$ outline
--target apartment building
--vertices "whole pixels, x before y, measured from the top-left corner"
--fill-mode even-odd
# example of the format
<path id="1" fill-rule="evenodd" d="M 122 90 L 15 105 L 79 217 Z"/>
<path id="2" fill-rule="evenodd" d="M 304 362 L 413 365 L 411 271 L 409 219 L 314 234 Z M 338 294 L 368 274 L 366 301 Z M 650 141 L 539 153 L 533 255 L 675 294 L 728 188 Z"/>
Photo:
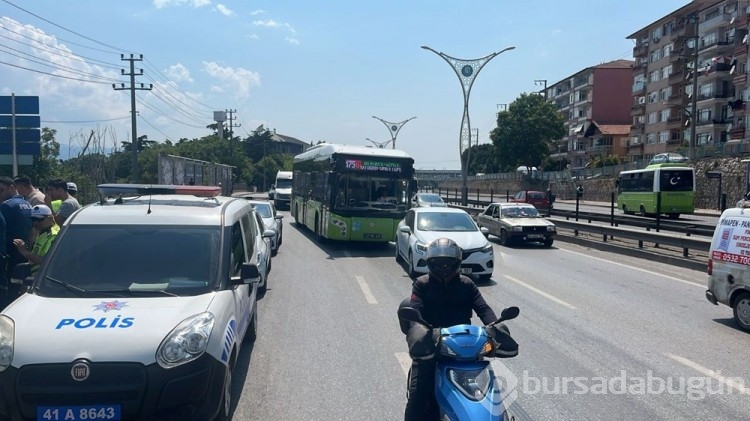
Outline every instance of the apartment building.
<path id="1" fill-rule="evenodd" d="M 568 132 L 566 136 L 554 142 L 551 157 L 552 161 L 567 162 L 573 168 L 584 168 L 596 159 L 612 155 L 626 157 L 628 150 L 628 136 L 631 118 L 630 101 L 632 94 L 633 67 L 634 62 L 630 60 L 617 60 L 586 68 L 547 87 L 545 94 L 567 118 L 566 127 Z"/>
<path id="2" fill-rule="evenodd" d="M 628 36 L 635 41 L 632 86 L 631 126 L 628 153 L 629 162 L 647 160 L 659 153 L 674 152 L 693 157 L 697 149 L 745 139 L 745 128 L 748 122 L 744 110 L 747 97 L 747 82 L 748 0 L 696 0 Z"/>

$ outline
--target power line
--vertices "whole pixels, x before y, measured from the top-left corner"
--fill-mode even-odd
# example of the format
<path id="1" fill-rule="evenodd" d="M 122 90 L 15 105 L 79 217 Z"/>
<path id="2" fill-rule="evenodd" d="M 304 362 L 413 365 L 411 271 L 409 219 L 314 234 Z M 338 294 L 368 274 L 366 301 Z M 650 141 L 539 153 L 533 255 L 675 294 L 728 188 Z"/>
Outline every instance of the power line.
<path id="1" fill-rule="evenodd" d="M 25 43 L 8 36 L 0 35 L 0 36 L 30 48 L 38 48 L 47 52 L 63 57 L 77 60 L 86 63 L 85 59 L 99 64 L 106 68 L 119 69 L 120 67 L 114 64 L 82 55 L 75 54 L 70 51 L 57 46 L 45 43 L 21 33 L 12 30 L 6 27 L 0 27 L 11 33 L 27 39 L 35 43 L 34 45 Z M 62 51 L 65 54 L 56 53 L 47 48 L 39 47 L 41 46 L 49 47 L 56 50 Z M 30 28 L 26 28 L 33 31 L 34 29 Z M 41 32 L 43 35 L 48 35 L 42 32 Z"/>
<path id="2" fill-rule="evenodd" d="M 72 30 L 66 28 L 47 19 L 42 17 L 19 6 L 7 0 L 0 0 L 18 9 L 39 19 L 63 30 L 95 43 L 114 50 L 118 51 L 122 53 L 127 51 L 123 49 L 113 46 L 107 44 L 102 42 L 78 33 Z"/>
<path id="3" fill-rule="evenodd" d="M 120 82 L 119 80 L 110 78 L 103 76 L 85 72 L 82 71 L 69 66 L 58 64 L 48 60 L 39 58 L 28 53 L 7 46 L 3 44 L 0 44 L 0 50 L 3 48 L 14 51 L 26 56 L 33 57 L 33 58 L 24 57 L 20 55 L 5 51 L 6 54 L 17 57 L 30 62 L 53 68 L 58 70 L 65 71 L 83 76 L 86 76 L 97 79 L 106 80 L 110 82 Z"/>
<path id="4" fill-rule="evenodd" d="M 51 76 L 56 77 L 84 82 L 91 83 L 104 84 L 109 85 L 109 82 L 101 82 L 81 79 L 55 74 L 32 69 L 2 61 L 0 61 L 0 64 L 4 64 L 13 67 L 34 72 Z M 5 0 L 0 0 L 1 2 Z"/>
<path id="5" fill-rule="evenodd" d="M 63 121 L 45 120 L 41 120 L 41 123 L 45 123 L 66 124 L 70 124 L 91 123 L 95 123 L 113 121 L 128 119 L 131 117 L 126 116 L 124 117 L 114 118 L 110 119 L 92 120 L 70 121 Z"/>
<path id="6" fill-rule="evenodd" d="M 139 113 L 138 117 L 140 117 L 145 123 L 158 132 L 164 136 L 166 140 L 168 140 L 174 142 L 169 136 L 164 133 L 159 129 L 152 124 L 142 116 Z"/>

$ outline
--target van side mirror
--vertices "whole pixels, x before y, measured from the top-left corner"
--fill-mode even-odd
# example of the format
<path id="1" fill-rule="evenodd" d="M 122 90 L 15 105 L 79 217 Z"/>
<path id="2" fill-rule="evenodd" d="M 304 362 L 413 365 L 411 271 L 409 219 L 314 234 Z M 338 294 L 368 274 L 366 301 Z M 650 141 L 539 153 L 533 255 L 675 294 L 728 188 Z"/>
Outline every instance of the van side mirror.
<path id="1" fill-rule="evenodd" d="M 231 284 L 233 285 L 256 284 L 260 282 L 260 274 L 256 264 L 252 263 L 243 263 L 240 272 L 240 277 L 231 277 Z"/>

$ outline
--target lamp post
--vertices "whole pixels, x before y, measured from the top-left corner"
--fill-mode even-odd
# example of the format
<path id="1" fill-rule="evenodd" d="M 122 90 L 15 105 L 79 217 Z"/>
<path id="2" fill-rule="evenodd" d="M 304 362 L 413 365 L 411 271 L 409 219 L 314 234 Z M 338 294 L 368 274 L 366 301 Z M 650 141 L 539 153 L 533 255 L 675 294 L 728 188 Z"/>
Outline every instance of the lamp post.
<path id="1" fill-rule="evenodd" d="M 393 140 L 389 140 L 384 142 L 376 142 L 368 138 L 366 138 L 366 140 L 372 143 L 378 148 L 385 148 L 385 146 Z"/>
<path id="2" fill-rule="evenodd" d="M 398 123 L 394 123 L 386 121 L 376 116 L 371 116 L 374 118 L 379 120 L 384 123 L 389 130 L 390 134 L 391 134 L 392 148 L 395 149 L 396 142 L 396 138 L 398 133 L 405 123 L 417 117 L 412 117 L 408 119 Z"/>
<path id="3" fill-rule="evenodd" d="M 460 132 L 459 147 L 462 175 L 462 196 L 461 200 L 462 206 L 466 206 L 468 202 L 468 186 L 467 177 L 469 157 L 469 152 L 464 160 L 463 153 L 465 150 L 470 151 L 471 141 L 471 132 L 468 108 L 471 88 L 476 77 L 481 70 L 491 59 L 504 52 L 515 48 L 514 45 L 481 58 L 465 60 L 452 57 L 437 51 L 427 46 L 421 46 L 422 49 L 431 51 L 445 60 L 455 72 L 462 87 L 464 99 L 464 106 Z"/>

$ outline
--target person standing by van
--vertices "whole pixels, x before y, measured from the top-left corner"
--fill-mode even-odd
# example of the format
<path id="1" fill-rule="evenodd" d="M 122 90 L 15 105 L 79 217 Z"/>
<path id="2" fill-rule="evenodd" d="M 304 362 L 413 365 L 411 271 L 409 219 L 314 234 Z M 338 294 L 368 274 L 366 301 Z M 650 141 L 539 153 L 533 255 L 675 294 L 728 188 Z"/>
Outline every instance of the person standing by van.
<path id="1" fill-rule="evenodd" d="M 47 183 L 47 190 L 50 196 L 51 203 L 56 200 L 61 200 L 61 204 L 54 217 L 56 223 L 61 226 L 64 222 L 72 213 L 81 208 L 81 206 L 75 197 L 70 195 L 68 191 L 68 184 L 65 180 L 59 179 L 53 179 Z"/>
<path id="2" fill-rule="evenodd" d="M 31 221 L 29 217 L 31 213 L 31 206 L 18 192 L 12 178 L 3 175 L 0 180 L 0 211 L 6 222 L 6 231 L 3 240 L 5 249 L 8 255 L 7 265 L 1 268 L 6 281 L 5 288 L 10 286 L 7 282 L 10 278 L 9 276 L 16 264 L 23 263 L 27 261 L 21 253 L 16 248 L 13 244 L 14 239 L 19 238 L 27 242 L 31 242 L 32 230 Z"/>

